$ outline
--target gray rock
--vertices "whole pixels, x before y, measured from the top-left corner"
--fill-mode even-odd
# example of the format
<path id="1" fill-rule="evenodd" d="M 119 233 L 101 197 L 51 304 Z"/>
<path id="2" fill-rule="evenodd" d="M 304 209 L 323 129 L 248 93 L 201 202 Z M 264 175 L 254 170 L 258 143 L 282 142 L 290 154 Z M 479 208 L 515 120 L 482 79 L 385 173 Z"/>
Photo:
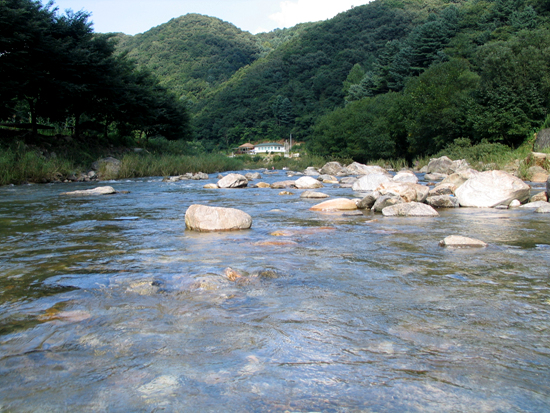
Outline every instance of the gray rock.
<path id="1" fill-rule="evenodd" d="M 340 180 L 341 185 L 342 184 L 347 185 L 353 185 L 357 180 L 357 178 L 353 177 L 345 177 Z"/>
<path id="2" fill-rule="evenodd" d="M 548 197 L 550 197 L 550 175 L 546 182 L 546 192 Z"/>
<path id="3" fill-rule="evenodd" d="M 428 196 L 430 190 L 428 186 L 405 182 L 395 182 L 391 181 L 384 183 L 380 184 L 377 188 L 381 195 L 397 195 L 401 197 L 406 202 L 416 201 L 417 202 L 424 202 Z"/>
<path id="4" fill-rule="evenodd" d="M 446 237 L 438 244 L 442 247 L 467 248 L 479 248 L 485 247 L 488 245 L 484 242 L 476 239 L 460 236 L 453 235 Z"/>
<path id="5" fill-rule="evenodd" d="M 358 175 L 381 174 L 385 174 L 389 175 L 387 171 L 383 168 L 379 166 L 375 165 L 366 165 L 355 162 L 346 167 L 350 175 Z"/>
<path id="6" fill-rule="evenodd" d="M 358 210 L 359 209 L 369 209 L 373 207 L 376 201 L 380 196 L 380 194 L 376 191 L 370 191 L 372 192 L 368 194 L 357 203 Z"/>
<path id="7" fill-rule="evenodd" d="M 382 211 L 383 216 L 397 216 L 430 217 L 435 217 L 439 216 L 438 212 L 432 207 L 428 205 L 422 203 L 416 202 L 409 202 L 386 207 Z"/>
<path id="8" fill-rule="evenodd" d="M 262 175 L 260 173 L 256 172 L 254 173 L 247 173 L 245 174 L 245 178 L 249 181 L 262 179 Z"/>
<path id="9" fill-rule="evenodd" d="M 185 217 L 185 224 L 188 229 L 201 232 L 216 231 L 228 231 L 248 229 L 252 226 L 252 219 L 250 215 L 237 209 L 227 208 L 213 207 L 195 204 L 190 206 L 186 212 Z"/>
<path id="10" fill-rule="evenodd" d="M 384 195 L 377 198 L 371 209 L 377 212 L 382 212 L 384 208 L 404 203 L 406 202 L 399 196 L 394 196 Z"/>
<path id="11" fill-rule="evenodd" d="M 292 180 L 287 180 L 285 181 L 279 181 L 271 184 L 271 188 L 275 189 L 292 188 L 296 188 L 295 183 L 297 182 Z"/>
<path id="12" fill-rule="evenodd" d="M 461 206 L 468 207 L 494 207 L 498 205 L 508 205 L 512 200 L 516 199 L 523 201 L 528 199 L 531 188 L 520 179 L 504 171 L 485 171 L 469 179 L 455 191 L 457 197 Z"/>
<path id="13" fill-rule="evenodd" d="M 468 168 L 469 164 L 465 160 L 461 160 L 453 161 L 446 156 L 443 157 L 431 159 L 428 165 L 427 171 L 430 173 L 451 174 L 461 169 Z"/>
<path id="14" fill-rule="evenodd" d="M 540 151 L 546 148 L 550 148 L 550 129 L 543 129 L 537 133 L 537 135 L 534 146 L 535 149 Z"/>
<path id="15" fill-rule="evenodd" d="M 207 180 L 209 179 L 209 175 L 205 173 L 201 172 L 199 172 L 195 174 L 191 177 L 191 179 L 196 180 Z"/>
<path id="16" fill-rule="evenodd" d="M 320 192 L 310 191 L 304 191 L 300 196 L 300 198 L 309 198 L 318 199 L 327 198 L 330 196 L 328 195 Z"/>
<path id="17" fill-rule="evenodd" d="M 221 188 L 242 188 L 248 186 L 248 181 L 244 175 L 231 173 L 227 175 L 218 181 L 217 185 Z"/>
<path id="18" fill-rule="evenodd" d="M 323 174 L 321 175 L 320 175 L 316 178 L 321 182 L 326 182 L 324 181 L 331 182 L 338 182 L 338 179 L 334 176 L 327 174 Z"/>
<path id="19" fill-rule="evenodd" d="M 460 207 L 458 200 L 456 197 L 449 195 L 437 195 L 435 196 L 430 196 L 426 199 L 426 203 L 431 206 L 435 208 L 455 208 Z"/>
<path id="20" fill-rule="evenodd" d="M 336 174 L 342 170 L 343 166 L 338 162 L 328 162 L 319 170 L 320 174 L 336 175 Z"/>
<path id="21" fill-rule="evenodd" d="M 474 169 L 469 168 L 465 168 L 451 174 L 444 179 L 441 183 L 444 184 L 454 184 L 457 188 L 461 186 L 465 182 L 469 179 L 479 174 L 480 172 Z"/>
<path id="22" fill-rule="evenodd" d="M 316 176 L 320 175 L 320 174 L 316 168 L 312 167 L 308 167 L 304 172 L 305 175 L 308 176 Z"/>

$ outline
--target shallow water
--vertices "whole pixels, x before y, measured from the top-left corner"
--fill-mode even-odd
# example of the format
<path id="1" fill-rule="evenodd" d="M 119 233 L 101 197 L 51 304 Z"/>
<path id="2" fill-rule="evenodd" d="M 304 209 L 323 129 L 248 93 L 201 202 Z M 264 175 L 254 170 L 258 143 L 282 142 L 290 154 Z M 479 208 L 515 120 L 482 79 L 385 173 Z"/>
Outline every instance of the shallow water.
<path id="1" fill-rule="evenodd" d="M 367 211 L 360 216 L 308 211 L 318 201 L 299 198 L 300 190 L 291 190 L 295 195 L 281 196 L 274 189 L 203 190 L 204 181 L 163 182 L 158 178 L 101 183 L 131 193 L 89 198 L 60 196 L 61 192 L 98 186 L 90 184 L 38 185 L 0 188 L 0 411 L 46 411 L 325 412 L 545 412 L 550 410 L 550 216 L 523 210 L 461 209 L 440 211 L 440 218 L 388 218 Z M 226 233 L 196 233 L 185 230 L 184 217 L 187 207 L 193 203 L 239 208 L 254 217 L 252 230 Z M 455 250 L 438 247 L 438 241 L 453 233 L 488 241 L 486 249 Z M 334 197 L 360 197 L 353 190 L 328 186 L 322 190 Z M 223 275 L 228 267 L 244 275 L 233 282 Z M 288 179 L 281 173 L 263 176 L 266 183 Z"/>

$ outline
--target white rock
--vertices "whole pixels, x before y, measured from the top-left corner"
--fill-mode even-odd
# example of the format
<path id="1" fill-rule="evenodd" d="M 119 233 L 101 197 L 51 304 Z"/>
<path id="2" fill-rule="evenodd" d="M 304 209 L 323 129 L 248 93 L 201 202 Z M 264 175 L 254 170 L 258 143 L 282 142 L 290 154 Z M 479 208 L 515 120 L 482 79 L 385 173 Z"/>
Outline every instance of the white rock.
<path id="1" fill-rule="evenodd" d="M 545 201 L 534 201 L 536 202 L 531 202 L 520 206 L 520 208 L 533 209 L 537 209 L 537 208 L 550 206 L 550 203 Z"/>
<path id="2" fill-rule="evenodd" d="M 512 200 L 517 199 L 521 201 L 528 199 L 531 188 L 520 179 L 504 171 L 488 171 L 480 173 L 469 179 L 455 191 L 457 197 L 461 206 L 468 207 L 494 207 L 498 205 L 509 205 Z"/>
<path id="3" fill-rule="evenodd" d="M 316 179 L 310 176 L 304 176 L 295 181 L 294 185 L 299 189 L 311 189 L 322 188 L 323 184 Z"/>
<path id="4" fill-rule="evenodd" d="M 362 177 L 352 184 L 352 189 L 355 191 L 373 191 L 377 189 L 380 184 L 391 181 L 390 177 L 385 173 L 372 173 Z"/>
<path id="5" fill-rule="evenodd" d="M 398 182 L 412 183 L 414 184 L 418 183 L 419 179 L 418 178 L 413 172 L 409 171 L 399 171 L 392 179 L 393 181 Z"/>
<path id="6" fill-rule="evenodd" d="M 515 207 L 519 207 L 521 206 L 521 202 L 519 200 L 515 199 L 513 200 L 512 200 L 508 206 L 513 208 Z"/>
<path id="7" fill-rule="evenodd" d="M 345 210 L 354 210 L 358 209 L 357 207 L 357 203 L 355 200 L 343 198 L 338 198 L 323 202 L 314 206 L 310 208 L 310 210 L 317 211 Z"/>
<path id="8" fill-rule="evenodd" d="M 328 195 L 320 192 L 308 191 L 304 191 L 300 196 L 300 198 L 311 198 L 316 199 L 327 198 L 330 196 Z"/>
<path id="9" fill-rule="evenodd" d="M 97 195 L 105 195 L 114 194 L 117 192 L 116 191 L 113 187 L 109 186 L 106 186 L 102 187 L 97 187 L 92 189 L 84 190 L 79 190 L 70 192 L 66 192 L 60 194 L 62 195 L 76 195 L 80 196 Z"/>
<path id="10" fill-rule="evenodd" d="M 251 227 L 252 223 L 252 219 L 250 215 L 237 209 L 229 208 L 212 207 L 194 204 L 190 206 L 186 212 L 185 217 L 185 222 L 188 229 L 202 232 L 215 231 L 227 231 L 247 229 Z"/>
<path id="11" fill-rule="evenodd" d="M 440 241 L 439 245 L 443 247 L 468 248 L 469 247 L 485 247 L 488 245 L 484 242 L 476 239 L 455 235 L 447 237 L 441 241 Z"/>
<path id="12" fill-rule="evenodd" d="M 386 182 L 379 185 L 376 190 L 382 195 L 397 195 L 404 199 L 406 203 L 414 201 L 419 202 L 424 202 L 428 196 L 430 189 L 426 186 L 412 183 L 404 182 L 397 182 L 389 181 L 391 182 Z"/>

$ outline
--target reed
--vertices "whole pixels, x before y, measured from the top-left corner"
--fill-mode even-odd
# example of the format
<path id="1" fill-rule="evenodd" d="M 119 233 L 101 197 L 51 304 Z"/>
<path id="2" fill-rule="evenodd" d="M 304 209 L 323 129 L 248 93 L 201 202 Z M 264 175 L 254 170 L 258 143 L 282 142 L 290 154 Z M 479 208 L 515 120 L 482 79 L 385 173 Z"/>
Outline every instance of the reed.
<path id="1" fill-rule="evenodd" d="M 61 179 L 63 177 L 80 172 L 79 168 L 72 162 L 68 160 L 59 158 L 46 158 L 35 151 L 7 148 L 0 151 L 0 185 L 19 184 L 26 182 L 48 182 Z"/>

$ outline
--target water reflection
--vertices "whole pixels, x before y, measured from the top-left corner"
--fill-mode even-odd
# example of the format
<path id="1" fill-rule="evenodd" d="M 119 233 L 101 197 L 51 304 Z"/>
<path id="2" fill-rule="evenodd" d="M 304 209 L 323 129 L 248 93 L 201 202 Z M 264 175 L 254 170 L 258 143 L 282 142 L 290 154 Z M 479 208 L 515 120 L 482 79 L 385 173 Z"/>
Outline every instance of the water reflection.
<path id="1" fill-rule="evenodd" d="M 13 411 L 271 411 L 332 412 L 355 411 L 488 411 L 547 411 L 549 407 L 549 316 L 550 219 L 533 211 L 464 209 L 443 211 L 438 219 L 385 218 L 378 214 L 349 216 L 308 211 L 315 201 L 299 199 L 300 190 L 284 197 L 270 189 L 205 190 L 197 180 L 170 184 L 155 178 L 109 183 L 127 194 L 85 199 L 59 197 L 59 193 L 89 186 L 77 184 L 0 188 L 0 410 Z M 204 234 L 184 231 L 184 213 L 192 203 L 241 208 L 254 217 L 253 228 L 244 232 Z M 482 239 L 490 244 L 484 250 L 452 250 L 439 247 L 437 242 L 451 233 Z M 349 189 L 327 187 L 322 190 L 334 197 L 359 197 Z M 285 179 L 281 173 L 263 177 L 267 183 Z M 233 281 L 226 276 L 228 266 L 241 275 Z"/>

